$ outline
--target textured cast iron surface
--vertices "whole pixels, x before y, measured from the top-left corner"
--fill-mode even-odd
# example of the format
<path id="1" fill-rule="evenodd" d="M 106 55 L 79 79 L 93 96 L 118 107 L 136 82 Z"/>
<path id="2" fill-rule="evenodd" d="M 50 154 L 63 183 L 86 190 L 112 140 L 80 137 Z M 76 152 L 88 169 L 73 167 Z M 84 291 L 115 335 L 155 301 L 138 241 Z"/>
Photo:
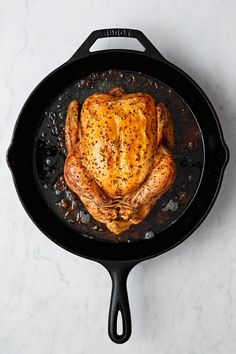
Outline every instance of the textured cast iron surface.
<path id="1" fill-rule="evenodd" d="M 95 73 L 75 82 L 54 98 L 43 115 L 40 127 L 35 143 L 35 163 L 39 184 L 39 188 L 49 206 L 65 223 L 85 236 L 106 241 L 132 241 L 144 238 L 151 238 L 175 222 L 186 209 L 196 193 L 201 176 L 204 158 L 203 153 L 203 143 L 200 131 L 193 114 L 183 100 L 169 87 L 157 80 L 139 73 L 113 70 Z M 121 86 L 128 92 L 144 92 L 153 96 L 157 102 L 164 102 L 172 112 L 175 128 L 176 143 L 174 151 L 174 156 L 177 163 L 177 178 L 172 188 L 158 201 L 150 214 L 141 224 L 133 226 L 127 231 L 118 236 L 112 233 L 102 224 L 93 219 L 87 212 L 77 196 L 66 186 L 63 177 L 63 169 L 66 153 L 64 142 L 64 128 L 67 106 L 75 97 L 81 106 L 86 97 L 97 92 L 103 93 L 115 86 Z"/>

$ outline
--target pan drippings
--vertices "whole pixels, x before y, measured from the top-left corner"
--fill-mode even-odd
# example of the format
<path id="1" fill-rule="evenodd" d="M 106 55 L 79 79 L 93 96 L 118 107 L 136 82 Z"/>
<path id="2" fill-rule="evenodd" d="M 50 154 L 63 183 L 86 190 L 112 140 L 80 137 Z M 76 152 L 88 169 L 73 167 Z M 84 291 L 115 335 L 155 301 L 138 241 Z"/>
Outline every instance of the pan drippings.
<path id="1" fill-rule="evenodd" d="M 200 131 L 193 115 L 189 108 L 173 90 L 159 81 L 138 73 L 112 70 L 100 73 L 95 73 L 74 83 L 65 89 L 52 103 L 44 113 L 38 135 L 36 139 L 36 169 L 39 180 L 39 187 L 47 202 L 56 214 L 80 233 L 88 237 L 93 237 L 105 241 L 133 241 L 141 239 L 149 239 L 176 221 L 190 203 L 196 192 L 201 176 L 203 165 L 203 145 Z M 140 224 L 133 226 L 127 231 L 117 236 L 110 232 L 105 226 L 92 218 L 76 195 L 66 186 L 63 176 L 63 171 L 66 152 L 64 137 L 64 127 L 67 107 L 72 100 L 76 98 L 82 106 L 84 99 L 94 93 L 103 93 L 116 86 L 121 86 L 128 92 L 140 92 L 147 93 L 154 97 L 157 102 L 164 102 L 172 112 L 175 128 L 175 134 L 176 142 L 174 152 L 174 157 L 177 164 L 177 177 L 172 189 L 165 194 L 156 204 L 147 218 Z"/>

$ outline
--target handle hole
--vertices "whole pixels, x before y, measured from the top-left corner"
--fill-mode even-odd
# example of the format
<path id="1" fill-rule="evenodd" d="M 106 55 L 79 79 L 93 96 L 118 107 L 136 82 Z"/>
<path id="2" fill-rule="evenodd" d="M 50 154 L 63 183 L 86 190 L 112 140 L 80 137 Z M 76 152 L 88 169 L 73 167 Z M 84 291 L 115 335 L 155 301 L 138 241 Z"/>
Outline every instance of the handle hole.
<path id="1" fill-rule="evenodd" d="M 144 52 L 145 50 L 144 46 L 135 38 L 124 38 L 115 37 L 113 38 L 109 37 L 111 38 L 101 38 L 97 39 L 95 43 L 90 47 L 89 51 L 92 52 L 109 49 L 129 49 Z"/>
<path id="2" fill-rule="evenodd" d="M 117 334 L 119 335 L 123 335 L 123 323 L 122 314 L 120 310 L 119 309 L 117 316 Z"/>

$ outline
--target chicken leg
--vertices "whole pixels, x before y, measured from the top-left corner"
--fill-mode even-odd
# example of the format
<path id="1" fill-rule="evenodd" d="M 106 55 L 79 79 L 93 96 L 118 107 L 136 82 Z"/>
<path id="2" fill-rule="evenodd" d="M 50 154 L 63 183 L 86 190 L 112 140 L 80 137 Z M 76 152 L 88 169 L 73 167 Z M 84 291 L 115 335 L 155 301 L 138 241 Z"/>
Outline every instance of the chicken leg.
<path id="1" fill-rule="evenodd" d="M 107 220 L 113 220 L 117 215 L 117 210 L 111 207 L 113 200 L 100 188 L 91 174 L 82 163 L 79 145 L 80 133 L 80 124 L 78 118 L 78 111 L 79 107 L 78 102 L 75 100 L 70 103 L 68 108 L 65 127 L 65 141 L 68 153 L 64 168 L 64 176 L 66 183 L 72 191 L 78 195 L 89 212 L 93 215 L 95 219 L 103 223 Z"/>

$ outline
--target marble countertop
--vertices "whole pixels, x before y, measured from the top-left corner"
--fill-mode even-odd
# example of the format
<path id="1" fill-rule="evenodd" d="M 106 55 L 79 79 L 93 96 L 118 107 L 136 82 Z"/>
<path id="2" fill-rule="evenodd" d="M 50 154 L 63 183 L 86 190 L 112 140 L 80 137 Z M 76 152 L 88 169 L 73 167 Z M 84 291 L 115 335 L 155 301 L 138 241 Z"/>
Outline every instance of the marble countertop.
<path id="1" fill-rule="evenodd" d="M 0 279 L 1 283 L 0 298 L 0 354 L 88 354 L 92 353 L 179 354 L 236 354 L 236 177 L 236 110 L 235 97 L 236 89 L 235 42 L 236 24 L 235 20 L 236 2 L 232 0 L 224 1 L 203 0 L 197 1 L 133 1 L 90 0 L 86 1 L 44 0 L 9 0 L 0 2 L 0 148 Z M 128 281 L 128 288 L 132 315 L 133 333 L 128 343 L 119 346 L 111 342 L 107 334 L 107 318 L 111 286 L 109 275 L 100 265 L 68 253 L 54 244 L 39 231 L 27 216 L 17 197 L 10 172 L 6 165 L 5 156 L 17 116 L 24 102 L 36 84 L 50 72 L 69 58 L 92 30 L 106 27 L 128 27 L 142 30 L 166 58 L 181 68 L 194 78 L 204 90 L 212 102 L 218 114 L 231 155 L 219 196 L 210 214 L 198 230 L 180 246 L 157 258 L 142 263 L 133 270 Z M 108 40 L 100 44 L 104 48 L 110 48 L 115 45 L 124 44 L 124 40 L 119 39 L 119 43 Z"/>

